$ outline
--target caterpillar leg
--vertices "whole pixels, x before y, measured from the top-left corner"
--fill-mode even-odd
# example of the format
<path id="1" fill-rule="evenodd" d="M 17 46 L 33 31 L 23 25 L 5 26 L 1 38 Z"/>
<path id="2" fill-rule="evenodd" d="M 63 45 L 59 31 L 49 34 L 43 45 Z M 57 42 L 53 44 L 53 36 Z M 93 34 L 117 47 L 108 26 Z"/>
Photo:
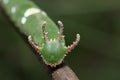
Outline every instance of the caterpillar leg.
<path id="1" fill-rule="evenodd" d="M 28 40 L 32 47 L 38 52 L 40 51 L 40 49 L 32 40 L 31 36 L 28 36 Z"/>

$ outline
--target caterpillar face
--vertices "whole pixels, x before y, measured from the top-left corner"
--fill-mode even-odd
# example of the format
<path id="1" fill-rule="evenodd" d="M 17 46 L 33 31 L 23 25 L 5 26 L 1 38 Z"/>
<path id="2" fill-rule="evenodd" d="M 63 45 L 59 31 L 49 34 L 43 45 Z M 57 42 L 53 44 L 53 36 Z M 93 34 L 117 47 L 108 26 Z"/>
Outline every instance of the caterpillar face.
<path id="1" fill-rule="evenodd" d="M 67 52 L 67 48 L 62 41 L 62 40 L 64 37 L 62 35 L 63 30 L 63 26 L 62 22 L 59 21 L 58 24 L 59 22 L 60 29 L 58 34 L 58 38 L 57 39 L 53 38 L 55 39 L 50 39 L 49 41 L 48 37 L 47 33 L 48 35 L 48 33 L 45 28 L 46 24 L 46 22 L 43 22 L 42 29 L 43 34 L 44 42 L 41 49 L 40 48 L 41 54 L 42 59 L 43 57 L 44 62 L 52 67 L 54 67 L 62 62 L 64 57 L 65 57 L 66 54 L 65 53 Z"/>
<path id="2" fill-rule="evenodd" d="M 34 41 L 33 43 L 31 37 L 28 38 L 30 43 L 35 49 L 39 54 L 40 51 L 41 57 L 42 57 L 44 62 L 45 62 L 45 64 L 52 66 L 50 67 L 55 67 L 61 63 L 66 55 L 66 53 L 70 52 L 78 43 L 80 39 L 80 35 L 78 33 L 77 36 L 75 43 L 74 41 L 73 44 L 67 47 L 66 47 L 64 42 L 61 40 L 64 38 L 62 34 L 63 32 L 63 25 L 61 21 L 58 21 L 58 23 L 60 27 L 59 33 L 58 34 L 58 38 L 56 39 L 50 39 L 49 41 L 48 37 L 47 33 L 48 34 L 45 28 L 46 22 L 43 22 L 42 29 L 44 41 L 44 44 L 43 42 L 41 49 L 39 46 L 35 45 Z"/>
<path id="3" fill-rule="evenodd" d="M 52 41 L 52 39 L 50 40 L 45 41 L 45 42 L 42 48 L 40 49 L 42 57 L 45 63 L 49 65 L 54 67 L 62 62 L 63 59 L 66 54 L 67 48 L 68 47 L 64 47 L 66 46 L 62 43 L 61 42 L 61 41 L 53 39 Z"/>

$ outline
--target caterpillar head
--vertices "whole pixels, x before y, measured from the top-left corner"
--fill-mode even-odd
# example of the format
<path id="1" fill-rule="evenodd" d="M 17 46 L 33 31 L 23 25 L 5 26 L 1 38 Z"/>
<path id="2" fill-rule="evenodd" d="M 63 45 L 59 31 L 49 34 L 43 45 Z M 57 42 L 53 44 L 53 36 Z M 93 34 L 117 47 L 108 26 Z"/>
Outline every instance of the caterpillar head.
<path id="1" fill-rule="evenodd" d="M 60 27 L 58 35 L 58 39 L 50 39 L 49 41 L 47 34 L 47 32 L 45 28 L 46 22 L 43 23 L 42 27 L 44 42 L 45 40 L 44 45 L 43 43 L 41 50 L 40 48 L 41 56 L 46 64 L 51 66 L 52 67 L 56 67 L 56 65 L 60 64 L 63 60 L 66 55 L 66 53 L 70 52 L 78 43 L 80 39 L 80 35 L 78 33 L 77 36 L 75 43 L 74 41 L 73 44 L 67 47 L 65 45 L 62 40 L 63 36 L 62 34 L 63 32 L 63 25 L 61 21 L 58 21 L 58 23 Z"/>

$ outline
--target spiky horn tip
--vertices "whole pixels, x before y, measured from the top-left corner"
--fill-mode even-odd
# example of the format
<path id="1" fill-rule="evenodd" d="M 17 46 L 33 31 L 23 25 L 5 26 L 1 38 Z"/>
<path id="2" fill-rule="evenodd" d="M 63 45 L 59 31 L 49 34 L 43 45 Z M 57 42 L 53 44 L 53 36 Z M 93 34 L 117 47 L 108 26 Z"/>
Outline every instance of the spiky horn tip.
<path id="1" fill-rule="evenodd" d="M 58 24 L 60 28 L 59 27 L 59 32 L 58 37 L 59 41 L 62 40 L 63 30 L 64 29 L 63 24 L 61 21 L 58 21 Z"/>
<path id="2" fill-rule="evenodd" d="M 72 44 L 71 45 L 67 47 L 67 52 L 71 52 L 71 49 L 72 51 L 75 47 L 76 45 L 77 47 L 79 40 L 80 42 L 80 35 L 78 33 L 76 36 L 76 41 L 72 42 L 74 43 Z"/>
<path id="3" fill-rule="evenodd" d="M 63 26 L 63 25 L 62 21 L 58 21 L 59 26 Z"/>
<path id="4" fill-rule="evenodd" d="M 46 22 L 45 20 L 42 24 L 42 29 L 44 40 L 47 41 L 48 39 L 47 33 L 45 28 L 46 24 Z"/>

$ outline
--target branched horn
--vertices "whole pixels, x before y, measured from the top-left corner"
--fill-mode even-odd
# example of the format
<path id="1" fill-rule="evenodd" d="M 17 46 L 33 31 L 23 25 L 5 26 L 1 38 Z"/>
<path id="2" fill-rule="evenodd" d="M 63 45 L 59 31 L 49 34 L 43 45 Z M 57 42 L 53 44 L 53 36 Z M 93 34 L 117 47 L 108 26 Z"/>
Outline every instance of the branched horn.
<path id="1" fill-rule="evenodd" d="M 74 43 L 72 44 L 71 45 L 67 47 L 67 52 L 71 52 L 71 50 L 75 48 L 76 45 L 77 47 L 79 40 L 80 42 L 80 35 L 78 33 L 76 36 L 76 41 L 72 42 Z"/>
<path id="2" fill-rule="evenodd" d="M 46 24 L 45 20 L 42 24 L 42 29 L 44 40 L 47 41 L 48 40 L 48 36 L 45 28 Z"/>
<path id="3" fill-rule="evenodd" d="M 58 39 L 59 41 L 62 40 L 63 30 L 64 29 L 63 24 L 61 21 L 58 21 L 58 24 L 60 28 L 59 29 Z"/>

